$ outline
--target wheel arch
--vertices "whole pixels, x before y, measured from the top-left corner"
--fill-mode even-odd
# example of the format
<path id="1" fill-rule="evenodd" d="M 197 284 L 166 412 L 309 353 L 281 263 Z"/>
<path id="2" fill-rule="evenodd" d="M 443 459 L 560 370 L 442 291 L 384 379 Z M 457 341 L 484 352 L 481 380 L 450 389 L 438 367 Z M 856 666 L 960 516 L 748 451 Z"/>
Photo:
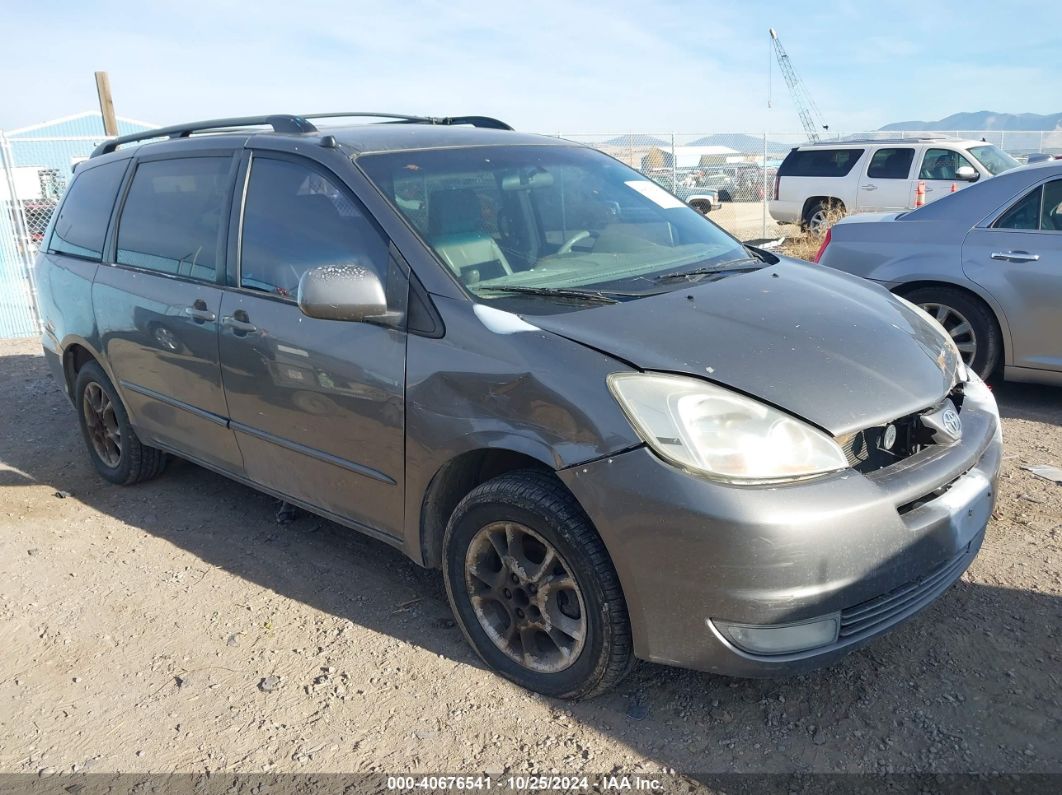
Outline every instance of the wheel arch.
<path id="1" fill-rule="evenodd" d="M 818 204 L 823 202 L 840 207 L 841 211 L 846 212 L 847 207 L 844 201 L 834 196 L 826 195 L 817 195 L 808 197 L 802 206 L 800 216 L 801 221 L 805 221 L 811 208 Z"/>
<path id="2" fill-rule="evenodd" d="M 896 294 L 905 297 L 916 290 L 926 288 L 943 288 L 956 290 L 981 303 L 987 307 L 995 323 L 1003 345 L 1003 353 L 1001 365 L 1010 365 L 1012 361 L 1012 343 L 1009 327 L 1002 309 L 996 304 L 988 294 L 978 289 L 976 285 L 958 283 L 942 279 L 919 279 L 890 287 L 891 291 Z"/>

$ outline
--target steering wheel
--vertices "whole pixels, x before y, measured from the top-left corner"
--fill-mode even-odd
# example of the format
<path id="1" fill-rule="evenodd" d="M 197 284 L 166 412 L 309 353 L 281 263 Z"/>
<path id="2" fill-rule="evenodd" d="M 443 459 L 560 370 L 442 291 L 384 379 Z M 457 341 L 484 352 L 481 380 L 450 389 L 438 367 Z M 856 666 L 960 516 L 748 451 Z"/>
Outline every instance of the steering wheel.
<path id="1" fill-rule="evenodd" d="M 575 234 L 565 242 L 561 246 L 556 253 L 559 254 L 564 254 L 571 253 L 573 246 L 577 243 L 592 236 L 590 231 L 584 230 Z"/>

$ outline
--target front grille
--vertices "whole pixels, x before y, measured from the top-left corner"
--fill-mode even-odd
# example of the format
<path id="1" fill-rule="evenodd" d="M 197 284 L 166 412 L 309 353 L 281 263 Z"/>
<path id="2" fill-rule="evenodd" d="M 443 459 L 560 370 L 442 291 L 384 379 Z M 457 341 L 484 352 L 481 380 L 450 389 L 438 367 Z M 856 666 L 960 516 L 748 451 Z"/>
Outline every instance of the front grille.
<path id="1" fill-rule="evenodd" d="M 837 439 L 850 467 L 862 473 L 873 472 L 901 461 L 933 444 L 932 433 L 921 421 L 922 415 L 937 409 L 939 405 L 896 419 L 890 423 L 869 427 Z M 961 414 L 962 390 L 961 384 L 951 391 L 948 396 Z M 890 448 L 886 449 L 883 444 L 887 429 L 891 426 L 895 428 L 896 440 Z"/>
<path id="2" fill-rule="evenodd" d="M 951 560 L 941 564 L 924 576 L 878 597 L 841 611 L 840 638 L 849 638 L 873 632 L 881 626 L 890 624 L 907 613 L 923 607 L 945 591 L 963 572 L 968 561 L 969 545 L 961 553 Z"/>

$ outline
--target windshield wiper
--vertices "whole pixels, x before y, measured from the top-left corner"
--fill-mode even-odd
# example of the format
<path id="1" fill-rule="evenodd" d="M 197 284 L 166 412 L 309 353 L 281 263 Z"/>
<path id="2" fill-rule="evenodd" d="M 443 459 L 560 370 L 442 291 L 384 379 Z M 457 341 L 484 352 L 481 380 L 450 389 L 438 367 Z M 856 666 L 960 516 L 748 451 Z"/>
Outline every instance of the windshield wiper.
<path id="1" fill-rule="evenodd" d="M 477 289 L 481 291 L 502 292 L 563 298 L 570 298 L 579 300 L 611 304 L 618 303 L 618 299 L 599 291 L 584 290 L 565 288 L 539 287 L 514 285 L 512 286 L 485 286 Z"/>
<path id="2" fill-rule="evenodd" d="M 761 259 L 754 257 L 745 257 L 720 263 L 710 266 L 701 267 L 685 271 L 672 272 L 658 275 L 653 277 L 653 281 L 658 282 L 677 280 L 691 277 L 722 273 L 726 271 L 742 268 L 746 263 L 762 263 Z M 755 267 L 763 267 L 759 264 Z"/>

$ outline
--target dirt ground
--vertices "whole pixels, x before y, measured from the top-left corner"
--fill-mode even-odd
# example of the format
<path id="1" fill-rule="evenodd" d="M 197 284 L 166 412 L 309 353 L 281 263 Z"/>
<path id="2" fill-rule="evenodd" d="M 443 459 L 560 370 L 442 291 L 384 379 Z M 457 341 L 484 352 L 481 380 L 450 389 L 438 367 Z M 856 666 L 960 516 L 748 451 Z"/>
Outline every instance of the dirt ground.
<path id="1" fill-rule="evenodd" d="M 613 694 L 573 705 L 529 694 L 486 672 L 454 628 L 438 573 L 420 569 L 391 548 L 309 515 L 279 526 L 273 499 L 179 460 L 159 480 L 130 489 L 108 485 L 90 468 L 71 407 L 47 371 L 35 340 L 0 343 L 0 772 L 266 772 L 289 771 L 660 773 L 699 775 L 726 772 L 1062 772 L 1062 486 L 1037 478 L 1022 466 L 1062 462 L 1062 389 L 998 384 L 1007 451 L 998 504 L 982 553 L 961 581 L 921 616 L 829 669 L 783 681 L 738 681 L 642 663 Z"/>

